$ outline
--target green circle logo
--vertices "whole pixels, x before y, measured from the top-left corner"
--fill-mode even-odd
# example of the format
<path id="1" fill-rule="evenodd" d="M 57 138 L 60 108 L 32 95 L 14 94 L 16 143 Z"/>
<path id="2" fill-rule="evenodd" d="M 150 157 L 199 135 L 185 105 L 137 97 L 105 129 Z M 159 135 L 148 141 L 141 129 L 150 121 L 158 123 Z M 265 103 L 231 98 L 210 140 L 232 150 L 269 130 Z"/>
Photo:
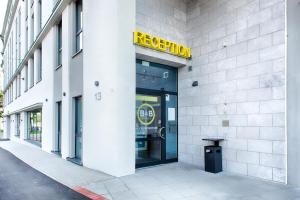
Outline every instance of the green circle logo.
<path id="1" fill-rule="evenodd" d="M 151 124 L 151 122 L 152 124 L 155 118 L 155 112 L 154 107 L 149 104 L 145 103 L 143 104 L 138 107 L 137 114 L 138 121 L 142 124 L 146 126 Z"/>

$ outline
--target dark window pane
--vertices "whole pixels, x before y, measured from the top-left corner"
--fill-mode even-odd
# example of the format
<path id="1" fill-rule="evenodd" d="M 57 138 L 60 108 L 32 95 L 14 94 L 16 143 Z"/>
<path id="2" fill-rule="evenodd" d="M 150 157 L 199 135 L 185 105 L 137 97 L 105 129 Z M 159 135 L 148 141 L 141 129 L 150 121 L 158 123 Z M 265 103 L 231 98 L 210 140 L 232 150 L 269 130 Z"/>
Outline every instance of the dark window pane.
<path id="1" fill-rule="evenodd" d="M 82 2 L 83 1 L 79 0 L 76 3 L 76 42 L 75 40 L 76 44 L 76 50 L 75 48 L 76 52 L 77 52 L 82 49 Z"/>
<path id="2" fill-rule="evenodd" d="M 173 92 L 177 92 L 177 76 L 176 71 L 172 70 L 167 67 L 165 67 L 162 65 L 150 63 L 146 66 L 141 64 L 141 62 L 137 62 L 137 68 L 136 66 L 137 74 L 136 72 L 137 88 L 151 89 L 154 90 L 162 90 Z"/>
<path id="3" fill-rule="evenodd" d="M 58 55 L 57 59 L 57 61 L 58 63 L 56 64 L 61 65 L 62 63 L 62 58 L 61 60 L 62 54 L 62 23 L 61 21 L 58 25 L 58 40 L 57 49 L 58 47 L 57 52 L 58 50 L 57 54 L 58 52 L 57 57 Z"/>

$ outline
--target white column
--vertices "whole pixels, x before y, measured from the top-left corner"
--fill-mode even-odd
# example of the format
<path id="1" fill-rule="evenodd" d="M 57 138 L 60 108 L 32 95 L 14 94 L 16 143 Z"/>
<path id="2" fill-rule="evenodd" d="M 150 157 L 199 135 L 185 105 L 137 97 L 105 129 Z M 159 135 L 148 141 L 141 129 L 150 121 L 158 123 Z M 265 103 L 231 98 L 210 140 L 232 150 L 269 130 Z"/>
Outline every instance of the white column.
<path id="1" fill-rule="evenodd" d="M 131 174 L 135 172 L 135 50 L 133 45 L 132 36 L 135 26 L 135 0 L 118 0 L 104 1 L 92 0 L 83 2 L 83 89 L 83 164 L 90 168 L 96 169 L 115 176 L 121 176 Z M 99 81 L 99 87 L 95 87 L 95 81 Z"/>
<path id="2" fill-rule="evenodd" d="M 70 95 L 70 82 L 69 78 L 70 70 L 70 60 L 72 52 L 70 46 L 71 46 L 70 41 L 71 30 L 70 23 L 72 19 L 71 16 L 71 11 L 70 6 L 67 6 L 65 10 L 63 11 L 62 16 L 62 93 L 66 95 L 62 95 L 62 127 L 61 125 L 62 138 L 61 153 L 63 158 L 70 157 L 74 156 L 74 147 L 73 138 L 74 136 L 72 126 L 72 120 L 73 122 L 72 113 L 72 98 Z"/>
<path id="3" fill-rule="evenodd" d="M 51 152 L 54 148 L 55 121 L 55 117 L 54 86 L 54 73 L 56 65 L 56 61 L 55 57 L 56 53 L 56 32 L 54 27 L 48 33 L 43 42 L 43 46 L 44 52 L 42 56 L 39 50 L 35 50 L 35 76 L 37 79 L 38 73 L 37 67 L 38 69 L 40 59 L 44 60 L 43 61 L 42 76 L 42 81 L 38 83 L 35 87 L 37 88 L 41 87 L 43 91 L 46 91 L 41 99 L 41 103 L 43 104 L 42 109 L 42 148 L 44 151 Z"/>
<path id="4" fill-rule="evenodd" d="M 300 28 L 298 24 L 300 16 L 299 7 L 299 2 L 296 0 L 288 0 L 287 3 L 287 44 L 287 72 L 287 85 L 286 89 L 287 105 L 287 110 L 285 122 L 287 127 L 287 165 L 287 183 L 296 187 L 300 187 L 300 175 L 299 171 L 300 167 L 300 136 L 299 132 L 300 126 L 299 120 L 300 116 L 300 107 L 299 103 L 300 95 L 300 70 L 299 65 L 300 59 L 299 54 L 300 48 L 299 44 L 300 40 L 299 36 L 300 32 Z"/>
<path id="5" fill-rule="evenodd" d="M 10 137 L 10 118 L 9 116 L 5 116 L 3 119 L 4 128 L 3 137 L 5 139 L 11 138 Z"/>
<path id="6" fill-rule="evenodd" d="M 11 120 L 10 129 L 10 136 L 11 140 L 13 138 L 15 138 L 16 132 L 16 114 L 14 114 L 10 116 L 10 122 Z"/>
<path id="7" fill-rule="evenodd" d="M 29 131 L 28 133 L 29 126 L 28 119 L 28 112 L 24 112 L 24 117 L 23 121 L 24 129 L 24 139 L 28 139 L 28 135 Z"/>
<path id="8" fill-rule="evenodd" d="M 27 131 L 27 123 L 26 112 L 21 112 L 20 115 L 20 139 L 23 140 L 27 138 L 26 136 L 27 132 L 26 129 Z"/>

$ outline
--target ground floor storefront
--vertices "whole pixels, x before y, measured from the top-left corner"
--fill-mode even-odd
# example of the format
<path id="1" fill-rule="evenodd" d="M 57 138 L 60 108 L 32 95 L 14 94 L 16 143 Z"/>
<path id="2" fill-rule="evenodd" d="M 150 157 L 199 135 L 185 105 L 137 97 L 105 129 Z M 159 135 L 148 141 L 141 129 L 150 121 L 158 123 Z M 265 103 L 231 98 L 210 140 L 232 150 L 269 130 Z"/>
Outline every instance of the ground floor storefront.
<path id="1" fill-rule="evenodd" d="M 181 161 L 199 168 L 204 169 L 204 146 L 211 144 L 202 140 L 206 138 L 217 138 L 226 139 L 221 144 L 224 150 L 222 162 L 224 170 L 278 182 L 286 182 L 286 173 L 285 166 L 286 162 L 284 134 L 284 113 L 274 113 L 267 105 L 272 104 L 278 100 L 245 103 L 237 100 L 239 92 L 227 94 L 233 98 L 231 103 L 219 103 L 215 105 L 209 102 L 218 98 L 218 93 L 211 97 L 208 85 L 201 85 L 202 80 L 192 79 L 196 70 L 191 66 L 179 66 L 171 62 L 165 62 L 161 60 L 151 61 L 147 59 L 136 59 L 135 66 L 135 84 L 129 86 L 135 86 L 135 93 L 122 94 L 122 99 L 127 102 L 131 98 L 130 105 L 123 103 L 121 109 L 125 108 L 130 113 L 111 113 L 112 109 L 120 109 L 119 105 L 107 102 L 112 108 L 108 110 L 102 106 L 93 107 L 85 102 L 89 100 L 78 94 L 67 101 L 62 100 L 53 102 L 47 101 L 7 114 L 4 121 L 6 137 L 14 141 L 33 144 L 76 164 L 117 176 L 122 176 L 132 174 L 139 168 Z M 116 175 L 124 169 L 113 164 L 109 165 L 115 167 L 116 173 L 100 168 L 107 162 L 113 162 L 115 158 L 105 153 L 100 144 L 108 147 L 108 152 L 116 155 L 125 154 L 116 161 L 129 168 L 120 175 Z M 101 92 L 97 92 L 94 97 L 96 102 L 105 101 Z M 114 137 L 108 134 L 116 129 L 122 130 L 122 134 L 118 132 Z M 253 114 L 256 112 L 260 112 L 260 108 L 271 114 Z M 47 110 L 50 102 L 53 106 L 53 113 Z M 116 148 L 128 145 L 125 152 Z M 93 135 L 87 130 L 98 128 Z M 108 114 L 101 120 L 98 116 L 104 113 Z M 126 126 L 135 128 L 130 132 Z M 130 124 L 123 122 L 129 118 Z M 99 82 L 95 81 L 95 86 L 98 87 Z M 281 112 L 282 107 L 280 102 L 280 110 L 275 112 Z M 101 111 L 95 112 L 101 107 Z M 208 106 L 205 98 L 209 101 Z M 86 120 L 84 124 L 84 115 Z"/>
<path id="2" fill-rule="evenodd" d="M 137 168 L 179 161 L 178 160 L 178 68 L 157 63 L 140 60 L 136 60 L 136 74 L 135 123 L 135 164 L 133 167 Z M 72 134 L 66 139 L 66 134 L 62 131 L 63 121 L 63 108 L 67 106 L 60 101 L 55 102 L 53 121 L 48 121 L 42 120 L 43 116 L 47 118 L 49 114 L 44 112 L 44 105 L 42 104 L 18 110 L 6 115 L 4 120 L 5 128 L 5 137 L 20 142 L 33 144 L 43 149 L 44 146 L 50 144 L 52 153 L 62 156 L 62 150 L 70 149 L 70 153 L 65 157 L 67 160 L 79 165 L 84 165 L 83 161 L 83 157 L 87 157 L 93 152 L 83 152 L 84 147 L 83 142 L 83 136 L 87 137 L 83 130 L 84 128 L 82 120 L 83 116 L 83 100 L 82 96 L 77 96 L 72 98 L 72 105 L 70 117 Z M 51 126 L 53 131 L 52 134 L 48 132 L 44 133 L 43 128 Z M 63 140 L 68 140 L 68 142 L 63 142 Z"/>

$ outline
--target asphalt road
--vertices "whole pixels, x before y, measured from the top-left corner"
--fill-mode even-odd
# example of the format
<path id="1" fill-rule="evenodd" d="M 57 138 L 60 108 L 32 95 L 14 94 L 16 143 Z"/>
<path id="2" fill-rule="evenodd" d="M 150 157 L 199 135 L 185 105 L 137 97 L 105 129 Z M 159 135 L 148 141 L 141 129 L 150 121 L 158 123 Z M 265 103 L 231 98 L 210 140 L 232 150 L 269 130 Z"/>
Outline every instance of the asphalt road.
<path id="1" fill-rule="evenodd" d="M 78 193 L 45 175 L 34 169 L 19 159 L 9 152 L 1 148 L 0 149 L 0 200 L 74 200 L 87 200 L 90 199 Z"/>

